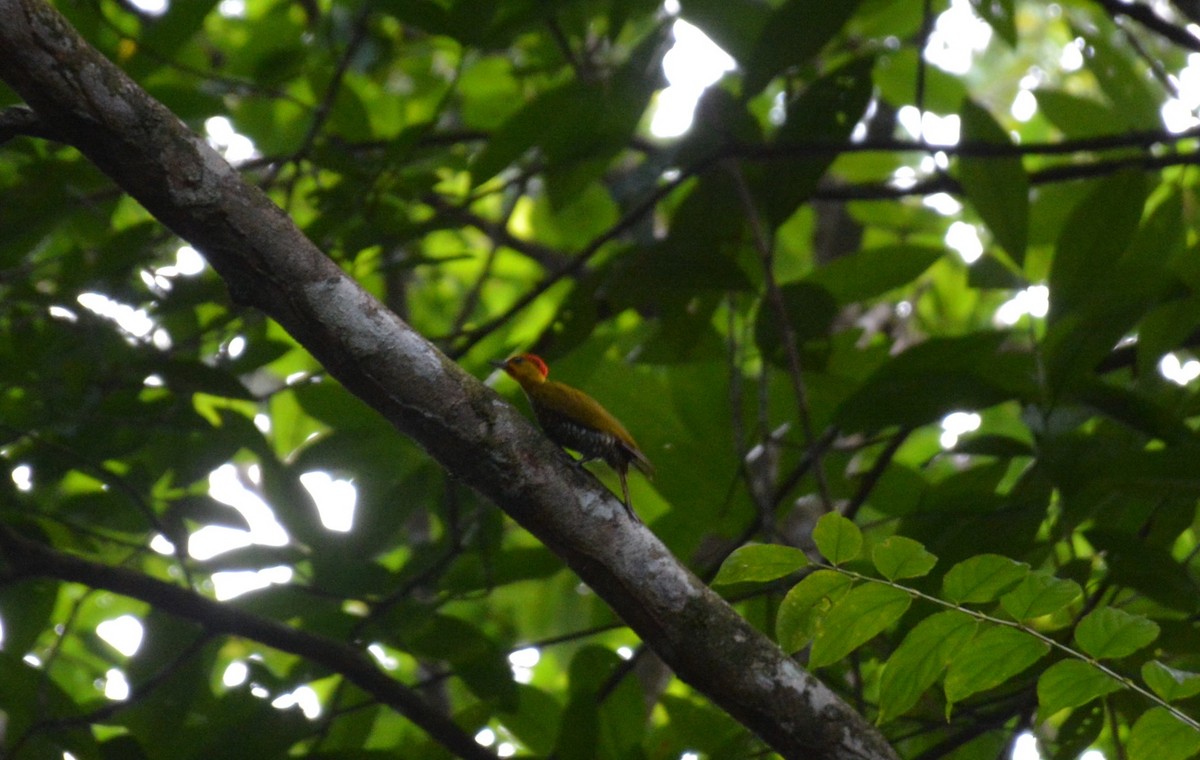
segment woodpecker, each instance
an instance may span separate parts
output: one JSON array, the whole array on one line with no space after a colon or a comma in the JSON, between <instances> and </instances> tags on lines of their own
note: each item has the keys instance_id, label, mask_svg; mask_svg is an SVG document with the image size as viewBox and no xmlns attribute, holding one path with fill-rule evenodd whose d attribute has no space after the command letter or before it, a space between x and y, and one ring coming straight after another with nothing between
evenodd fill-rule
<instances>
[{"instance_id":1,"label":"woodpecker","mask_svg":"<svg viewBox=\"0 0 1200 760\"><path fill-rule=\"evenodd\" d=\"M624 426L595 400L576 388L547 379L549 368L542 358L533 354L521 354L493 364L517 381L528 398L540 425L549 438L560 446L579 452L583 458L576 461L578 465L598 458L606 462L619 477L625 509L633 520L641 522L632 509L627 482L627 472L631 463L649 477L653 472L653 467Z\"/></svg>"}]
</instances>

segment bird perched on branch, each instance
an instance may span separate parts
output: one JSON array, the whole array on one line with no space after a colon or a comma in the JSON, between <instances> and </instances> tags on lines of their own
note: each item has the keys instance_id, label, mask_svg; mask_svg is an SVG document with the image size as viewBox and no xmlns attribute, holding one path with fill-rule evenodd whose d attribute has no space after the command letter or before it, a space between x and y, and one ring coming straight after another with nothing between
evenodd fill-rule
<instances>
[{"instance_id":1,"label":"bird perched on branch","mask_svg":"<svg viewBox=\"0 0 1200 760\"><path fill-rule=\"evenodd\" d=\"M578 465L597 458L604 461L617 473L621 486L624 506L632 519L641 522L632 509L627 482L627 473L631 463L649 477L653 472L653 467L624 426L595 400L576 388L547 379L549 369L544 360L533 354L522 354L494 364L519 383L528 398L540 425L549 438L560 446L579 452L583 456Z\"/></svg>"}]
</instances>

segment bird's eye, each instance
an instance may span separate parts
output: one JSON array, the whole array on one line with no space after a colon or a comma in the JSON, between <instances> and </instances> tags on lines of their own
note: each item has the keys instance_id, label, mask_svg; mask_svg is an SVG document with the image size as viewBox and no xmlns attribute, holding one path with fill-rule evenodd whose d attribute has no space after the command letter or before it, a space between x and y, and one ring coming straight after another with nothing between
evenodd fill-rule
<instances>
[{"instance_id":1,"label":"bird's eye","mask_svg":"<svg viewBox=\"0 0 1200 760\"><path fill-rule=\"evenodd\" d=\"M513 365L514 364L520 364L524 362L525 361L522 357L517 357L512 360Z\"/></svg>"}]
</instances>

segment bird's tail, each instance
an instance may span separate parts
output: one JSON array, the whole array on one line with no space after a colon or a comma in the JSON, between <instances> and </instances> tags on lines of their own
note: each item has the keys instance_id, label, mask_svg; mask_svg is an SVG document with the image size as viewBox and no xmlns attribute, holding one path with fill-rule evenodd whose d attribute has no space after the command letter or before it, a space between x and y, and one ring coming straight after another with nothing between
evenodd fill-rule
<instances>
[{"instance_id":1,"label":"bird's tail","mask_svg":"<svg viewBox=\"0 0 1200 760\"><path fill-rule=\"evenodd\" d=\"M644 454L638 448L626 446L624 447L629 456L630 462L648 478L654 477L654 468L652 464Z\"/></svg>"},{"instance_id":2,"label":"bird's tail","mask_svg":"<svg viewBox=\"0 0 1200 760\"><path fill-rule=\"evenodd\" d=\"M634 511L632 507L627 481L627 475L624 468L617 468L617 472L622 490L623 499L623 503L628 514L633 521L641 523L640 519Z\"/></svg>"}]
</instances>

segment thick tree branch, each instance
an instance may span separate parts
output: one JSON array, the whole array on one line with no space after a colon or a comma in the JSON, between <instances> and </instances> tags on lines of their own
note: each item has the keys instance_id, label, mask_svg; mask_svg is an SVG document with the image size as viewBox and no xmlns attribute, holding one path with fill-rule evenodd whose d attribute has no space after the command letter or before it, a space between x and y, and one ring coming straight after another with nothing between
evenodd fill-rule
<instances>
[{"instance_id":1,"label":"thick tree branch","mask_svg":"<svg viewBox=\"0 0 1200 760\"><path fill-rule=\"evenodd\" d=\"M301 657L339 673L421 727L439 742L461 757L493 760L494 756L448 718L425 703L418 695L383 672L362 652L351 647L218 602L128 569L108 566L62 553L0 527L0 553L7 564L5 574L16 578L45 577L78 583L144 601L159 610L198 623L211 633L240 636Z\"/></svg>"},{"instance_id":2,"label":"thick tree branch","mask_svg":"<svg viewBox=\"0 0 1200 760\"><path fill-rule=\"evenodd\" d=\"M452 473L487 496L557 553L683 678L789 758L895 758L895 754L872 725L798 665L684 568L646 528L627 519L618 500L587 473L576 468L518 412L456 365L350 279L299 232L290 219L169 112L79 37L64 19L40 0L0 0L0 76L47 122L166 225L202 252L225 280L234 299L259 308L279 322L343 384L413 438ZM229 609L214 603L204 613L228 622ZM283 627L263 626L256 634L276 641ZM125 575L113 574L112 583L129 583Z\"/></svg>"}]
</instances>

